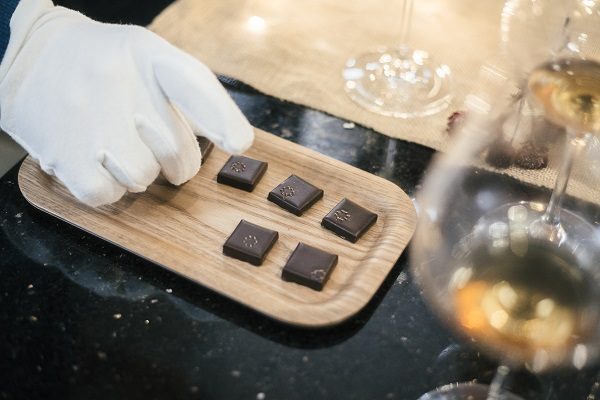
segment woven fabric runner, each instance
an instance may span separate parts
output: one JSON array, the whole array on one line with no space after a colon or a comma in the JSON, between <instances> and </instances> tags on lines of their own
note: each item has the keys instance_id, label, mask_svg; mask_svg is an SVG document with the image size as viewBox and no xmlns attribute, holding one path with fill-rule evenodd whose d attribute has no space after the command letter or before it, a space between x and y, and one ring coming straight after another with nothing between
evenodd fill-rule
<instances>
[{"instance_id":1,"label":"woven fabric runner","mask_svg":"<svg viewBox=\"0 0 600 400\"><path fill-rule=\"evenodd\" d=\"M235 0L179 0L159 15L150 28L174 44L197 57L217 73L232 77L246 83L267 94L327 112L333 115L365 125L389 136L419 143L440 151L445 147L446 137L444 129L449 113L460 105L480 67L482 60L497 50L499 39L499 17L502 6L502 1L460 0L423 0L415 1L410 42L413 47L428 51L437 61L447 64L452 70L455 98L450 108L434 116L407 121L373 114L354 104L346 95L341 72L348 58L385 46L397 45L400 34L401 0L250 0L242 2Z\"/></svg>"},{"instance_id":2,"label":"woven fabric runner","mask_svg":"<svg viewBox=\"0 0 600 400\"><path fill-rule=\"evenodd\" d=\"M402 0L244 0L178 0L155 19L149 28L207 64L213 71L242 81L267 94L316 109L371 128L388 136L421 144L437 150L446 150L449 142L445 129L447 118L451 112L460 109L466 95L470 93L483 63L498 52L500 37L499 28L503 0L415 0L410 41L412 47L428 51L435 59L448 65L452 71L454 99L450 107L434 116L407 120L381 116L365 110L353 103L346 95L341 72L348 58L380 47L399 44ZM580 163L569 185L569 192L588 201L600 202L600 175L588 164ZM538 171L530 171L514 168L502 171L525 182L552 188L557 172L551 167Z\"/></svg>"}]
</instances>

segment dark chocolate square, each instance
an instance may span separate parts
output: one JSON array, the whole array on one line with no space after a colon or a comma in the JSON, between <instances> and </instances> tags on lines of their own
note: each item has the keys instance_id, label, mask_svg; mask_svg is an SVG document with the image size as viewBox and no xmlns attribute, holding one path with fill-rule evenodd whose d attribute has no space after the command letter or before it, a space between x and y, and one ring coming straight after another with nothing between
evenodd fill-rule
<instances>
[{"instance_id":1,"label":"dark chocolate square","mask_svg":"<svg viewBox=\"0 0 600 400\"><path fill-rule=\"evenodd\" d=\"M201 166L205 163L208 158L214 147L214 144L209 140L205 137L201 136L197 136L197 141L199 145L201 152Z\"/></svg>"},{"instance_id":2,"label":"dark chocolate square","mask_svg":"<svg viewBox=\"0 0 600 400\"><path fill-rule=\"evenodd\" d=\"M235 155L229 158L229 159L217 175L217 182L250 192L253 190L266 171L268 166L269 165L265 162L243 156Z\"/></svg>"},{"instance_id":3,"label":"dark chocolate square","mask_svg":"<svg viewBox=\"0 0 600 400\"><path fill-rule=\"evenodd\" d=\"M278 239L278 232L270 230L243 220L241 221L226 241L223 247L223 253L228 256L250 263L257 266L261 265L269 251Z\"/></svg>"},{"instance_id":4,"label":"dark chocolate square","mask_svg":"<svg viewBox=\"0 0 600 400\"><path fill-rule=\"evenodd\" d=\"M283 208L299 216L316 202L323 197L323 190L318 188L295 175L292 175L280 184L268 194L268 199Z\"/></svg>"},{"instance_id":5,"label":"dark chocolate square","mask_svg":"<svg viewBox=\"0 0 600 400\"><path fill-rule=\"evenodd\" d=\"M377 221L377 214L371 212L348 199L344 198L341 202L336 205L323 219L321 225L345 239L354 243Z\"/></svg>"},{"instance_id":6,"label":"dark chocolate square","mask_svg":"<svg viewBox=\"0 0 600 400\"><path fill-rule=\"evenodd\" d=\"M322 290L330 276L338 260L338 256L326 252L300 242L288 260L282 272L282 279L286 281L294 282L311 288L318 291Z\"/></svg>"}]
</instances>

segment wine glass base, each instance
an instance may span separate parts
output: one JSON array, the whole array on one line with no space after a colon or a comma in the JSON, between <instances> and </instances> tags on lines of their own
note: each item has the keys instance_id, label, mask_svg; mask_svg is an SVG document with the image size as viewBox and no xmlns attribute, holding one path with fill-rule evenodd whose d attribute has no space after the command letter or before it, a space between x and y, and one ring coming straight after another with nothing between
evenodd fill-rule
<instances>
[{"instance_id":1,"label":"wine glass base","mask_svg":"<svg viewBox=\"0 0 600 400\"><path fill-rule=\"evenodd\" d=\"M488 396L490 391L490 386L481 384L471 383L460 383L458 384L452 384L444 386L422 395L418 400L488 400ZM499 400L523 400L522 398L511 393L504 392Z\"/></svg>"},{"instance_id":2,"label":"wine glass base","mask_svg":"<svg viewBox=\"0 0 600 400\"><path fill-rule=\"evenodd\" d=\"M413 50L403 47L392 50L383 48L348 60L343 71L343 77L345 81L345 89L350 98L363 107L375 113L398 118L409 118L426 116L434 114L446 108L452 100L450 70L448 66L436 63L432 60L427 52L420 50Z\"/></svg>"},{"instance_id":3,"label":"wine glass base","mask_svg":"<svg viewBox=\"0 0 600 400\"><path fill-rule=\"evenodd\" d=\"M417 400L487 400L490 392L490 388L488 385L484 385L477 383L454 383L456 384L447 385L424 394ZM497 400L523 400L523 398L508 392L503 392L501 397Z\"/></svg>"}]
</instances>

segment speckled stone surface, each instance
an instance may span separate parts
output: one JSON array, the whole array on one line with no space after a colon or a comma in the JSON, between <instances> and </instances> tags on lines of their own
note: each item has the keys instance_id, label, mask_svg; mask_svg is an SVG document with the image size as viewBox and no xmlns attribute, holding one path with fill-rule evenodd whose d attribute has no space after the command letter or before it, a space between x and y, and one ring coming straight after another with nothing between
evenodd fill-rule
<instances>
[{"instance_id":1,"label":"speckled stone surface","mask_svg":"<svg viewBox=\"0 0 600 400\"><path fill-rule=\"evenodd\" d=\"M341 399L414 399L438 385L477 378L485 382L491 378L495 364L450 335L427 309L408 273L408 256L404 254L370 304L358 315L342 325L324 330L304 330L282 325L53 218L28 205L19 192L16 181L16 168L0 180L0 394L0 399L68 398L73 399ZM409 193L413 193L433 152L417 145L390 139L358 126L350 128L338 119L264 96L240 85L228 86L234 98L254 125L373 173L387 177ZM534 398L584 399L593 386L596 370L589 369L578 374L568 371L557 377L536 378L523 372L515 382L517 390Z\"/></svg>"},{"instance_id":2,"label":"speckled stone surface","mask_svg":"<svg viewBox=\"0 0 600 400\"><path fill-rule=\"evenodd\" d=\"M28 205L18 190L16 168L0 179L0 399L315 399L414 399L439 385L475 379L488 383L497 365L449 333L425 305L410 277L407 254L402 255L379 291L363 311L342 325L324 330L297 329L276 322L51 217ZM269 98L241 85L224 79L227 87L253 125L397 183L407 192L413 195L433 153L429 149L387 137L313 110ZM527 399L586 399L590 393L594 394L597 369L591 368L578 372L566 371L536 378L524 371L516 375L511 387Z\"/></svg>"}]
</instances>

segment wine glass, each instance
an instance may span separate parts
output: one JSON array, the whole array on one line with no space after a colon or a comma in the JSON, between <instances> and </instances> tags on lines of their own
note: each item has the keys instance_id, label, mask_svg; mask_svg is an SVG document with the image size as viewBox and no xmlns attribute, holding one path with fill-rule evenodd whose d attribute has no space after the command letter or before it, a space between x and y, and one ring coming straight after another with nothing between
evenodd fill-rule
<instances>
[{"instance_id":1,"label":"wine glass","mask_svg":"<svg viewBox=\"0 0 600 400\"><path fill-rule=\"evenodd\" d=\"M348 60L343 71L346 92L356 103L373 112L387 116L402 118L422 117L436 113L446 108L452 100L450 70L448 66L436 63L427 51L412 49L407 45L409 37L413 6L413 0L402 0L400 21L402 30L400 38L400 45L393 48L383 48L357 56Z\"/></svg>"},{"instance_id":2,"label":"wine glass","mask_svg":"<svg viewBox=\"0 0 600 400\"><path fill-rule=\"evenodd\" d=\"M539 112L531 102L527 92L527 78L532 69L546 60L555 58L569 43L570 16L572 8L571 0L506 0L503 6L500 18L500 39L499 48L502 59L506 61L513 79L510 84L514 86L514 104L507 112L507 117L513 118L514 130L527 129L527 123L530 116ZM511 143L514 135L509 132L507 140L507 145ZM523 45L524 41L528 44Z\"/></svg>"},{"instance_id":3,"label":"wine glass","mask_svg":"<svg viewBox=\"0 0 600 400\"><path fill-rule=\"evenodd\" d=\"M574 196L566 198L566 189L575 166L591 137L600 134L600 64L587 60L561 60L541 64L529 77L529 87L546 111L547 118L566 127L563 133L549 135L547 129L535 129L519 132L517 154L490 155L498 150L498 132L507 129L501 116L511 103L507 88L510 74L501 68L487 67L484 71L486 82L480 92L469 97L469 117L451 149L436 160L418 197L421 213L411 250L413 271L427 301L455 332L474 341L484 350L502 360L497 376L489 388L470 384L454 385L426 395L422 399L460 398L467 393L475 398L513 399L514 395L504 393L503 383L510 369L524 365L535 372L566 366L582 368L597 357L600 344L600 232L596 225L600 220L600 204L580 199L600 200L587 195L599 184L592 177L578 174ZM552 194L548 197L504 175L485 171L494 168L489 162L497 157L512 157L511 173L555 182ZM542 167L534 162L541 156L532 146L552 144L555 150L544 153L546 161Z\"/></svg>"},{"instance_id":4,"label":"wine glass","mask_svg":"<svg viewBox=\"0 0 600 400\"><path fill-rule=\"evenodd\" d=\"M511 368L523 366L535 372L561 367L583 368L598 357L600 350L600 256L600 195L594 191L600 184L597 174L586 173L590 146L600 135L600 63L582 52L583 45L593 40L583 26L598 26L600 20L596 1L578 0L578 5L565 18L556 13L557 26L564 19L561 46L551 47L557 38L545 43L546 48L521 49L513 42L520 70L512 63L489 65L482 70L483 81L468 99L468 119L449 152L436 160L418 197L421 210L419 225L412 246L413 271L428 302L455 332L474 341L483 349L502 360L497 374L489 387L470 384L451 385L425 395L422 399L451 399L469 396L474 399L514 399L514 395L506 392L505 384ZM516 76L523 77L533 101L544 115L526 129L515 129L505 117L515 105L510 87ZM553 188L549 195L504 175L487 171L500 169L522 179ZM541 38L520 33L521 45L544 45ZM528 12L544 2L508 0L506 4L521 5ZM553 15L538 10L527 18ZM506 136L511 136L511 146L506 145ZM571 196L566 195L570 182Z\"/></svg>"}]
</instances>

